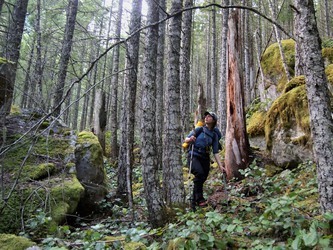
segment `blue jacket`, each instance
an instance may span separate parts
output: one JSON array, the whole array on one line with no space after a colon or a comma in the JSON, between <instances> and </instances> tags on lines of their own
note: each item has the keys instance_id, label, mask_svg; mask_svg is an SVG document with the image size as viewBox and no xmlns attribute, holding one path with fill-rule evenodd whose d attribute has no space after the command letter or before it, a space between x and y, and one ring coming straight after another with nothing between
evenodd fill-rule
<instances>
[{"instance_id":1,"label":"blue jacket","mask_svg":"<svg viewBox=\"0 0 333 250\"><path fill-rule=\"evenodd\" d=\"M194 135L196 138L195 144L194 142L193 156L197 156L205 158L209 158L210 150L211 147L212 149L214 154L218 153L219 149L219 139L221 138L221 134L219 130L215 127L213 130L209 130L206 126L202 127L198 127L194 130L189 133L187 137L189 138L190 137ZM189 148L189 156L190 156L192 149L192 144Z\"/></svg>"}]
</instances>

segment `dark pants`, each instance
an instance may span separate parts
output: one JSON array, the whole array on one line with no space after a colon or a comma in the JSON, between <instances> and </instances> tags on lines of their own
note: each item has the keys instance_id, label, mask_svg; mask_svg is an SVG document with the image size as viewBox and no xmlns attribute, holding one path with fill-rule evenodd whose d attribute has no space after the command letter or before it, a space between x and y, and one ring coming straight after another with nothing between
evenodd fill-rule
<instances>
[{"instance_id":1,"label":"dark pants","mask_svg":"<svg viewBox=\"0 0 333 250\"><path fill-rule=\"evenodd\" d=\"M210 159L208 158L203 158L195 156L193 156L192 161L192 165L190 165L191 163L191 159L189 156L188 161L188 166L191 166L191 172L195 177L193 180L194 184L193 193L193 198L192 202L197 202L203 199L203 185L204 183L207 179L210 169Z\"/></svg>"}]
</instances>

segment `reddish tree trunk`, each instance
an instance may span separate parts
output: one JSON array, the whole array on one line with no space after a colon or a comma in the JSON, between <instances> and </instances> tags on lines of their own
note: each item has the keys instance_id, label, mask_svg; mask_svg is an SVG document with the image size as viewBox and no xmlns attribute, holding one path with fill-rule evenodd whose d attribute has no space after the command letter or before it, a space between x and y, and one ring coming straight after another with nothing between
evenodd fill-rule
<instances>
[{"instance_id":1,"label":"reddish tree trunk","mask_svg":"<svg viewBox=\"0 0 333 250\"><path fill-rule=\"evenodd\" d=\"M227 120L225 154L225 165L228 179L237 178L241 178L241 174L239 173L239 169L244 169L248 166L249 160L249 144L246 132L246 128L243 98L243 91L239 69L238 29L237 23L238 17L238 12L233 12L229 20L228 45L228 54L229 66L227 92Z\"/></svg>"}]
</instances>

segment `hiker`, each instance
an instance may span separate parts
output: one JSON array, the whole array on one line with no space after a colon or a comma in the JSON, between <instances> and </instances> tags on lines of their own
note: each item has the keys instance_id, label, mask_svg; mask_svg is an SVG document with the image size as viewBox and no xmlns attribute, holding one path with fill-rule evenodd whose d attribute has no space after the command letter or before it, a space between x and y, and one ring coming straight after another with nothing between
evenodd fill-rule
<instances>
[{"instance_id":1,"label":"hiker","mask_svg":"<svg viewBox=\"0 0 333 250\"><path fill-rule=\"evenodd\" d=\"M207 179L210 169L210 149L212 148L213 153L216 161L222 171L224 171L220 158L218 154L219 148L219 139L221 138L221 134L216 126L217 120L217 116L214 112L210 112L206 111L204 115L204 119L205 125L201 127L198 127L189 133L189 135L185 138L184 142L190 144L188 148L188 165L191 169L191 173L195 176L194 181L193 179L194 184L192 200L192 208L195 208L195 206L203 207L207 206L207 202L203 195L203 184Z\"/></svg>"}]
</instances>

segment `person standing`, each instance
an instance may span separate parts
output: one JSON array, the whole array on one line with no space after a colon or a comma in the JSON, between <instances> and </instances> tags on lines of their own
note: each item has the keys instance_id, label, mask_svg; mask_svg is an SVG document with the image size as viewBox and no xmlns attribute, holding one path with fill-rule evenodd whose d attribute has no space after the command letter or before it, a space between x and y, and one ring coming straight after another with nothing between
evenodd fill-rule
<instances>
[{"instance_id":1,"label":"person standing","mask_svg":"<svg viewBox=\"0 0 333 250\"><path fill-rule=\"evenodd\" d=\"M191 173L195 176L193 180L194 183L192 200L191 205L194 209L196 206L203 207L207 206L207 202L203 195L203 187L204 183L207 179L210 169L210 155L211 149L218 165L222 171L225 171L218 153L219 149L219 140L221 137L221 133L216 126L217 122L217 116L214 112L210 112L206 111L204 115L204 119L205 125L201 127L196 128L188 134L184 141L185 143L190 144L188 152L188 165L191 169Z\"/></svg>"}]
</instances>

